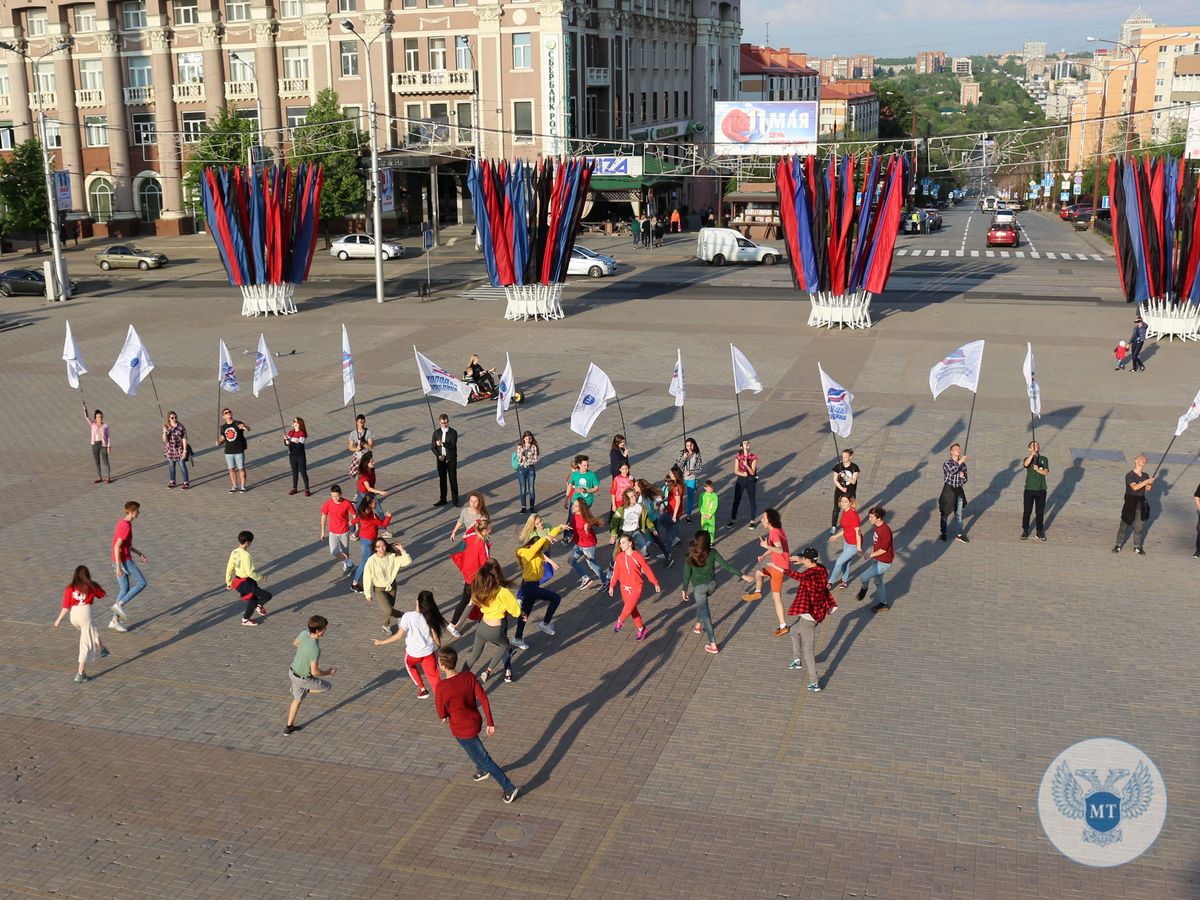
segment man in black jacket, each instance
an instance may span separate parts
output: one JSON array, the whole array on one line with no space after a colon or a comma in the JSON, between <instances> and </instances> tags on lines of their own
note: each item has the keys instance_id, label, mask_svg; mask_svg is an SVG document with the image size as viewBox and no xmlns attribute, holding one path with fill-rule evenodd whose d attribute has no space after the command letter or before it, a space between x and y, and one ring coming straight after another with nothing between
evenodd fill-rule
<instances>
[{"instance_id":1,"label":"man in black jacket","mask_svg":"<svg viewBox=\"0 0 1200 900\"><path fill-rule=\"evenodd\" d=\"M460 505L457 477L457 431L449 426L449 417L444 414L439 417L439 428L432 433L431 450L436 458L439 481L440 499L434 506L442 506L447 504L447 481L455 508Z\"/></svg>"}]
</instances>

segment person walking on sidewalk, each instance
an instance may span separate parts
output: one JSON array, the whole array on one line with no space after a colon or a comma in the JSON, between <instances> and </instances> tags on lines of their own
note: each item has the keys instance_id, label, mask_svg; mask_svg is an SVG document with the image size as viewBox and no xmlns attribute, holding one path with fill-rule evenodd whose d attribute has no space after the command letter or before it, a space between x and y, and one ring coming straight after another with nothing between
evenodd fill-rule
<instances>
[{"instance_id":1,"label":"person walking on sidewalk","mask_svg":"<svg viewBox=\"0 0 1200 900\"><path fill-rule=\"evenodd\" d=\"M955 540L968 544L969 540L965 533L963 522L963 513L966 503L964 487L968 480L968 474L966 462L967 458L962 452L960 443L953 443L949 450L950 458L943 463L943 473L944 483L939 499L940 529L940 540L944 543L947 539L947 522L952 515L955 519L958 531Z\"/></svg>"},{"instance_id":2,"label":"person walking on sidewalk","mask_svg":"<svg viewBox=\"0 0 1200 900\"><path fill-rule=\"evenodd\" d=\"M428 699L431 690L435 691L440 680L434 652L442 647L442 636L447 624L439 610L432 592L425 590L418 593L416 608L402 614L396 633L384 639L373 639L374 646L381 646L400 640L405 640L405 667L417 689L417 699ZM429 685L427 690L421 678L422 671Z\"/></svg>"},{"instance_id":3,"label":"person walking on sidewalk","mask_svg":"<svg viewBox=\"0 0 1200 900\"><path fill-rule=\"evenodd\" d=\"M97 409L89 416L87 404L83 404L84 419L90 430L90 444L96 469L96 477L93 484L99 484L105 481L112 483L110 461L111 435L109 427L105 421L103 412ZM105 470L102 478L101 466L102 462Z\"/></svg>"},{"instance_id":4,"label":"person walking on sidewalk","mask_svg":"<svg viewBox=\"0 0 1200 900\"><path fill-rule=\"evenodd\" d=\"M1155 480L1154 476L1147 476L1144 471L1148 459L1140 452L1135 459L1133 469L1126 473L1124 498L1116 540L1112 553L1119 553L1131 529L1133 530L1136 542L1135 551L1138 555L1145 555L1144 544L1144 535L1145 523L1149 517L1149 508L1148 497Z\"/></svg>"},{"instance_id":5,"label":"person walking on sidewalk","mask_svg":"<svg viewBox=\"0 0 1200 900\"><path fill-rule=\"evenodd\" d=\"M111 551L114 573L118 579L119 590L112 607L113 615L108 625L109 629L121 632L127 632L126 622L128 618L124 605L138 595L146 586L147 582L138 565L134 560L135 555L144 565L148 558L132 544L133 536L132 524L140 514L140 504L136 501L127 501L124 506L124 514L115 527Z\"/></svg>"},{"instance_id":6,"label":"person walking on sidewalk","mask_svg":"<svg viewBox=\"0 0 1200 900\"><path fill-rule=\"evenodd\" d=\"M169 476L168 488L173 488L177 485L176 474L177 466L182 472L182 490L190 489L188 463L189 447L186 428L178 419L176 412L172 410L168 412L162 435L164 454L168 464Z\"/></svg>"},{"instance_id":7,"label":"person walking on sidewalk","mask_svg":"<svg viewBox=\"0 0 1200 900\"><path fill-rule=\"evenodd\" d=\"M373 497L376 502L376 510L382 515L384 511L382 502L384 497L388 496L388 492L376 487L377 479L377 469L372 450L365 450L360 454L356 485L356 493L353 501L356 507L361 504L362 499L367 496Z\"/></svg>"},{"instance_id":8,"label":"person walking on sidewalk","mask_svg":"<svg viewBox=\"0 0 1200 900\"><path fill-rule=\"evenodd\" d=\"M495 725L488 697L480 682L465 665L463 671L457 671L458 655L454 648L444 648L436 654L441 676L434 690L435 706L438 717L449 725L451 733L475 766L473 781L480 782L490 777L501 787L503 803L510 804L516 799L519 789L493 760L479 737L485 716L487 721L486 733L489 737L495 735Z\"/></svg>"},{"instance_id":9,"label":"person walking on sidewalk","mask_svg":"<svg viewBox=\"0 0 1200 900\"><path fill-rule=\"evenodd\" d=\"M708 532L701 528L692 538L685 561L681 594L683 602L689 601L689 590L693 593L696 604L697 620L692 633L704 633L708 640L704 650L715 655L719 650L712 621L709 600L717 586L715 569L717 565L750 584L753 580L750 575L745 575L728 563L712 545L712 539Z\"/></svg>"},{"instance_id":10,"label":"person walking on sidewalk","mask_svg":"<svg viewBox=\"0 0 1200 900\"><path fill-rule=\"evenodd\" d=\"M622 533L619 539L613 565L613 573L608 590L610 597L615 595L616 588L620 586L622 607L613 631L620 632L626 619L632 618L637 629L636 638L638 642L644 640L647 629L638 609L638 605L646 578L653 584L655 593L661 592L661 586L646 560L634 545L633 537L627 533Z\"/></svg>"},{"instance_id":11,"label":"person walking on sidewalk","mask_svg":"<svg viewBox=\"0 0 1200 900\"><path fill-rule=\"evenodd\" d=\"M344 575L352 573L355 567L350 557L350 520L355 511L353 504L342 496L340 485L331 485L329 498L321 506L321 539L328 537L328 546L330 554L342 561Z\"/></svg>"},{"instance_id":12,"label":"person walking on sidewalk","mask_svg":"<svg viewBox=\"0 0 1200 900\"><path fill-rule=\"evenodd\" d=\"M859 577L860 587L856 599L860 602L866 598L869 580L874 579L876 583L876 603L872 611L889 610L891 605L887 598L884 580L884 576L891 567L894 560L893 534L891 528L886 523L887 510L878 506L871 509L867 518L872 527L873 549L867 557L868 565Z\"/></svg>"},{"instance_id":13,"label":"person walking on sidewalk","mask_svg":"<svg viewBox=\"0 0 1200 900\"><path fill-rule=\"evenodd\" d=\"M300 705L308 693L322 693L330 691L333 685L325 679L336 676L337 666L322 671L319 665L321 651L319 642L327 630L328 620L320 615L312 615L307 622L307 628L294 639L292 644L296 651L288 672L292 698L284 734L290 735L302 727L295 724Z\"/></svg>"},{"instance_id":14,"label":"person walking on sidewalk","mask_svg":"<svg viewBox=\"0 0 1200 900\"><path fill-rule=\"evenodd\" d=\"M1132 333L1129 341L1131 354L1131 372L1144 371L1146 367L1140 358L1147 337L1148 327L1141 317L1136 316Z\"/></svg>"},{"instance_id":15,"label":"person walking on sidewalk","mask_svg":"<svg viewBox=\"0 0 1200 900\"><path fill-rule=\"evenodd\" d=\"M808 678L807 690L815 694L822 690L815 660L815 643L817 626L832 612L836 612L838 607L828 587L828 574L818 561L819 555L815 548L807 547L798 556L789 558L799 569L788 568L784 575L798 582L796 595L788 611L789 616L793 617L791 624L791 635L793 650L793 658L787 669L795 671L806 670Z\"/></svg>"},{"instance_id":16,"label":"person walking on sidewalk","mask_svg":"<svg viewBox=\"0 0 1200 900\"><path fill-rule=\"evenodd\" d=\"M857 511L855 499L843 494L838 502L842 511L840 522L841 535L835 534L828 539L831 544L841 538L844 547L836 560L830 576L830 588L838 587L843 588L848 587L849 570L854 557L862 553L861 520Z\"/></svg>"},{"instance_id":17,"label":"person walking on sidewalk","mask_svg":"<svg viewBox=\"0 0 1200 900\"><path fill-rule=\"evenodd\" d=\"M757 511L756 494L759 461L757 455L751 452L749 440L743 440L734 461L735 486L733 504L727 527L734 527L743 493L747 496L750 512L749 530L755 528L758 515Z\"/></svg>"},{"instance_id":18,"label":"person walking on sidewalk","mask_svg":"<svg viewBox=\"0 0 1200 900\"><path fill-rule=\"evenodd\" d=\"M256 612L265 619L267 615L266 604L272 599L272 594L261 587L262 578L256 571L252 558L249 551L255 535L246 529L238 534L238 547L231 552L227 565L225 576L227 590L236 590L245 604L241 625L254 627L259 624L254 617Z\"/></svg>"},{"instance_id":19,"label":"person walking on sidewalk","mask_svg":"<svg viewBox=\"0 0 1200 900\"><path fill-rule=\"evenodd\" d=\"M430 448L435 457L439 482L439 500L433 505L439 507L447 505L447 486L455 508L460 505L457 475L457 446L458 434L456 429L450 427L449 418L445 413L439 416L438 428L433 432Z\"/></svg>"},{"instance_id":20,"label":"person walking on sidewalk","mask_svg":"<svg viewBox=\"0 0 1200 900\"><path fill-rule=\"evenodd\" d=\"M491 530L490 519L478 519L473 528L468 528L459 544L451 555L451 559L462 575L464 580L461 597L451 617L448 631L453 637L458 638L467 625L463 615L470 601L472 582L485 562L490 558L491 547L489 537Z\"/></svg>"},{"instance_id":21,"label":"person walking on sidewalk","mask_svg":"<svg viewBox=\"0 0 1200 900\"><path fill-rule=\"evenodd\" d=\"M64 591L60 612L53 625L57 628L65 616L69 615L71 623L80 633L77 671L74 680L77 684L91 680L86 673L86 666L109 654L101 640L92 618L92 607L94 600L105 598L105 592L101 586L92 580L89 569L81 565L76 568L71 582Z\"/></svg>"},{"instance_id":22,"label":"person walking on sidewalk","mask_svg":"<svg viewBox=\"0 0 1200 900\"><path fill-rule=\"evenodd\" d=\"M755 573L753 590L743 595L743 601L752 602L761 599L764 581L769 579L772 599L779 624L773 635L778 637L788 633L789 627L786 621L782 601L782 591L784 574L788 568L789 556L788 538L782 527L781 517L777 510L768 507L764 512L762 521L768 535L758 541L764 552L757 557L758 562L768 557L768 563Z\"/></svg>"},{"instance_id":23,"label":"person walking on sidewalk","mask_svg":"<svg viewBox=\"0 0 1200 900\"><path fill-rule=\"evenodd\" d=\"M842 497L856 498L857 487L861 469L853 461L854 449L846 448L841 451L840 460L832 469L832 478L835 488L833 495L833 508L829 535L833 536L837 533L843 509L839 504Z\"/></svg>"},{"instance_id":24,"label":"person walking on sidewalk","mask_svg":"<svg viewBox=\"0 0 1200 900\"><path fill-rule=\"evenodd\" d=\"M411 564L411 559L398 542L394 544L382 537L376 537L372 544L372 553L363 568L363 590L366 600L375 602L383 616L381 628L389 638L392 634L392 619L402 618L395 608L396 596L396 587L395 583L401 569Z\"/></svg>"},{"instance_id":25,"label":"person walking on sidewalk","mask_svg":"<svg viewBox=\"0 0 1200 900\"><path fill-rule=\"evenodd\" d=\"M1048 458L1040 453L1040 444L1035 440L1030 440L1028 447L1028 453L1023 462L1023 467L1026 471L1025 485L1023 496L1023 509L1021 541L1029 538L1031 513L1035 513L1036 538L1045 543L1044 514L1047 495L1047 486L1046 477L1049 472Z\"/></svg>"}]
</instances>

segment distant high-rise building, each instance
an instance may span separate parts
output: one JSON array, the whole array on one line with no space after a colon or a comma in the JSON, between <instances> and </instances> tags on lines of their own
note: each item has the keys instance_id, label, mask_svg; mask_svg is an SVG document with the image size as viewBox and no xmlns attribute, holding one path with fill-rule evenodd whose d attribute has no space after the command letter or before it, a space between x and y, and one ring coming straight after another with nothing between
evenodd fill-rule
<instances>
[{"instance_id":1,"label":"distant high-rise building","mask_svg":"<svg viewBox=\"0 0 1200 900\"><path fill-rule=\"evenodd\" d=\"M944 72L946 67L946 52L939 50L933 51L924 51L917 54L915 69L916 74L932 74Z\"/></svg>"},{"instance_id":2,"label":"distant high-rise building","mask_svg":"<svg viewBox=\"0 0 1200 900\"><path fill-rule=\"evenodd\" d=\"M1038 60L1043 60L1046 56L1047 44L1043 41L1027 41L1023 43L1022 56L1022 60L1027 65L1032 62Z\"/></svg>"},{"instance_id":3,"label":"distant high-rise building","mask_svg":"<svg viewBox=\"0 0 1200 900\"><path fill-rule=\"evenodd\" d=\"M972 79L968 79L960 82L960 96L959 101L960 105L965 106L978 104L981 96L981 88L980 84Z\"/></svg>"},{"instance_id":4,"label":"distant high-rise building","mask_svg":"<svg viewBox=\"0 0 1200 900\"><path fill-rule=\"evenodd\" d=\"M955 57L952 63L952 73L957 76L964 77L970 77L973 75L972 66L972 60L968 57Z\"/></svg>"},{"instance_id":5,"label":"distant high-rise building","mask_svg":"<svg viewBox=\"0 0 1200 900\"><path fill-rule=\"evenodd\" d=\"M826 58L808 57L808 65L817 71L823 79L830 80L861 79L870 79L874 77L875 59L874 55L856 55L845 57L834 55Z\"/></svg>"},{"instance_id":6,"label":"distant high-rise building","mask_svg":"<svg viewBox=\"0 0 1200 900\"><path fill-rule=\"evenodd\" d=\"M1137 47L1140 43L1140 32L1144 29L1155 27L1153 19L1146 14L1142 8L1138 7L1121 25L1118 40L1122 44L1132 47ZM1127 55L1128 51L1120 47L1116 50L1123 55Z\"/></svg>"}]
</instances>

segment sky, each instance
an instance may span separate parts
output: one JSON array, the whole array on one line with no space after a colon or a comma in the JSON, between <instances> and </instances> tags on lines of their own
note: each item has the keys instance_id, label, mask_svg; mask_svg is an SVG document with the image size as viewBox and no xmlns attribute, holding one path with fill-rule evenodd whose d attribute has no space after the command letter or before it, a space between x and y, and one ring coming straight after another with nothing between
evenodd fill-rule
<instances>
[{"instance_id":1,"label":"sky","mask_svg":"<svg viewBox=\"0 0 1200 900\"><path fill-rule=\"evenodd\" d=\"M820 0L742 0L743 42L765 44L768 24L771 47L786 47L818 56L870 53L878 57L914 56L918 51L936 49L955 55L976 55L1020 48L1025 40L1043 40L1050 51L1091 49L1085 38L1089 34L1116 39L1120 24L1139 4L1135 2L1116 3L1111 0L861 0L856 4L827 3ZM1200 4L1195 0L1148 0L1140 6L1159 25L1190 26L1200 24Z\"/></svg>"}]
</instances>

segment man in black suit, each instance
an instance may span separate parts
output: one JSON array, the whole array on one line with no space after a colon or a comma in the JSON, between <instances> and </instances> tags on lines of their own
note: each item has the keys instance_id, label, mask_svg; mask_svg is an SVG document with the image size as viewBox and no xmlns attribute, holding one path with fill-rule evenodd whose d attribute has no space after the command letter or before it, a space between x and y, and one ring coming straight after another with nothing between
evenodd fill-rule
<instances>
[{"instance_id":1,"label":"man in black suit","mask_svg":"<svg viewBox=\"0 0 1200 900\"><path fill-rule=\"evenodd\" d=\"M431 449L437 461L437 468L439 480L440 498L434 506L442 506L447 504L447 480L454 507L460 506L457 476L457 431L449 426L449 417L444 414L439 417L439 428L432 433Z\"/></svg>"}]
</instances>

